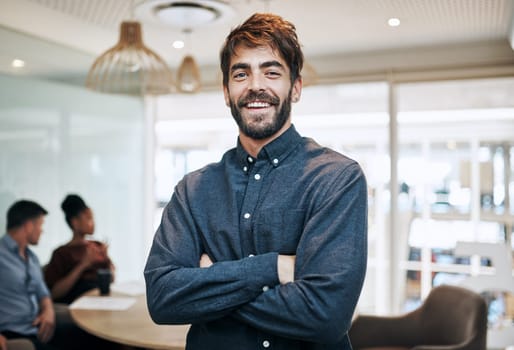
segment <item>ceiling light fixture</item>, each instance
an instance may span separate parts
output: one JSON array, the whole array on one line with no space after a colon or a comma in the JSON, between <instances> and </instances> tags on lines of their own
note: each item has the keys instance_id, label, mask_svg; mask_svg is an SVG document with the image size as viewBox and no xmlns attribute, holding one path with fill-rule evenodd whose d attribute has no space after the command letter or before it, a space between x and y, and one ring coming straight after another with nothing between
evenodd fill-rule
<instances>
[{"instance_id":1,"label":"ceiling light fixture","mask_svg":"<svg viewBox=\"0 0 514 350\"><path fill-rule=\"evenodd\" d=\"M400 19L396 18L389 18L388 21L388 25L392 27L396 27L400 25L401 22Z\"/></svg>"},{"instance_id":2,"label":"ceiling light fixture","mask_svg":"<svg viewBox=\"0 0 514 350\"><path fill-rule=\"evenodd\" d=\"M100 92L136 95L153 95L168 94L174 91L174 87L172 74L166 63L161 57L144 45L142 38L141 24L136 21L123 21L120 27L120 34L118 43L97 58L90 69L86 79L86 87Z\"/></svg>"},{"instance_id":3,"label":"ceiling light fixture","mask_svg":"<svg viewBox=\"0 0 514 350\"><path fill-rule=\"evenodd\" d=\"M146 22L152 22L156 24L176 27L181 29L187 35L187 39L179 46L177 41L173 43L173 47L180 48L187 44L189 48L177 71L177 87L179 91L187 93L193 93L199 91L201 87L201 76L199 67L193 56L191 48L191 34L194 29L222 22L234 14L233 10L225 1L211 0L149 0L141 3L136 7L135 12L137 16Z\"/></svg>"},{"instance_id":4,"label":"ceiling light fixture","mask_svg":"<svg viewBox=\"0 0 514 350\"><path fill-rule=\"evenodd\" d=\"M167 25L182 29L187 28L197 28L203 26L210 26L222 23L235 15L235 11L226 1L214 0L149 0L143 1L135 7L135 15L143 21L160 25Z\"/></svg>"},{"instance_id":5,"label":"ceiling light fixture","mask_svg":"<svg viewBox=\"0 0 514 350\"><path fill-rule=\"evenodd\" d=\"M196 62L192 55L189 52L183 59L177 71L177 86L179 91L187 93L191 93L198 92L201 87L201 80L200 71ZM192 43L190 38L192 30L190 29L184 29L183 33L184 32L189 40L189 51L191 51Z\"/></svg>"},{"instance_id":6,"label":"ceiling light fixture","mask_svg":"<svg viewBox=\"0 0 514 350\"><path fill-rule=\"evenodd\" d=\"M23 68L25 66L25 62L23 60L19 59L15 59L11 62L11 66L14 68Z\"/></svg>"},{"instance_id":7,"label":"ceiling light fixture","mask_svg":"<svg viewBox=\"0 0 514 350\"><path fill-rule=\"evenodd\" d=\"M177 83L178 89L182 92L189 93L193 93L199 91L201 87L201 81L200 72L197 63L191 55L186 55L178 69L177 74Z\"/></svg>"},{"instance_id":8,"label":"ceiling light fixture","mask_svg":"<svg viewBox=\"0 0 514 350\"><path fill-rule=\"evenodd\" d=\"M180 40L175 40L172 44L172 46L176 49L180 49L184 48L185 44L184 41Z\"/></svg>"}]
</instances>

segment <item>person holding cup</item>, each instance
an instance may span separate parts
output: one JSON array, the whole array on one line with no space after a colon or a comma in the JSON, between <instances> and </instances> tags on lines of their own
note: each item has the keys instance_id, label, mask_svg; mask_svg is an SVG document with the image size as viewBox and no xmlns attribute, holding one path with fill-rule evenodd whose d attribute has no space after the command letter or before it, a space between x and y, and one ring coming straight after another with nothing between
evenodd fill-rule
<instances>
[{"instance_id":1,"label":"person holding cup","mask_svg":"<svg viewBox=\"0 0 514 350\"><path fill-rule=\"evenodd\" d=\"M55 302L70 304L77 298L84 293L99 286L98 272L110 271L111 283L114 278L114 266L107 252L107 245L99 241L87 239L87 236L93 235L95 227L93 213L81 197L75 194L68 194L60 206L64 212L66 221L73 232L72 240L54 250L50 261L45 268L45 280L51 292L52 297Z\"/></svg>"}]
</instances>

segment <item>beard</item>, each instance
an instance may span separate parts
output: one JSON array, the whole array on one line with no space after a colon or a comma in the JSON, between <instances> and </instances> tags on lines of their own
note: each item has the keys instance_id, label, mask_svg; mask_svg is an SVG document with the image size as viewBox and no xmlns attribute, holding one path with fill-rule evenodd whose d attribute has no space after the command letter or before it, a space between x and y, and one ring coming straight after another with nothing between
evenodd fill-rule
<instances>
[{"instance_id":1,"label":"beard","mask_svg":"<svg viewBox=\"0 0 514 350\"><path fill-rule=\"evenodd\" d=\"M282 128L289 118L291 110L291 89L288 94L287 98L283 102L279 109L271 118L270 122L263 122L267 114L258 115L251 118L256 123L250 123L248 118L242 118L241 109L250 102L257 100L268 103L272 106L279 106L280 100L278 97L270 95L264 92L259 93L252 91L238 100L237 104L230 98L230 107L232 115L242 133L247 136L253 139L265 139L272 136Z\"/></svg>"}]
</instances>

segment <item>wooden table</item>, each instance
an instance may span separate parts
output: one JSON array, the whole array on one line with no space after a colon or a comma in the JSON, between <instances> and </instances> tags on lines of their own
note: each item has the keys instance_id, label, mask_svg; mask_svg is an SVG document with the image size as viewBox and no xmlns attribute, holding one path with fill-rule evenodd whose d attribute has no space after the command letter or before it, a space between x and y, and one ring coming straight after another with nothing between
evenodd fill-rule
<instances>
[{"instance_id":1,"label":"wooden table","mask_svg":"<svg viewBox=\"0 0 514 350\"><path fill-rule=\"evenodd\" d=\"M122 344L150 349L183 350L185 347L186 335L190 325L157 325L151 320L146 303L146 295L130 296L121 293L111 292L111 296L116 297L125 297L136 298L136 302L131 307L126 310L102 310L70 309L71 316L76 324L84 330L98 337ZM88 296L99 296L99 291L95 289L85 294Z\"/></svg>"}]
</instances>

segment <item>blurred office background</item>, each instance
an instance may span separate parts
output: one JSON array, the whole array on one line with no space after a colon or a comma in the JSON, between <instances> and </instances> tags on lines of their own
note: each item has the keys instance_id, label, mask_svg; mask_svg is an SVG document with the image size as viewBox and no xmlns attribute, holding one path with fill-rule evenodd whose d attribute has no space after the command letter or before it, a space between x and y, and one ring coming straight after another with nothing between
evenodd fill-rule
<instances>
[{"instance_id":1,"label":"blurred office background","mask_svg":"<svg viewBox=\"0 0 514 350\"><path fill-rule=\"evenodd\" d=\"M235 145L237 130L222 97L217 54L227 32L253 12L271 11L282 15L297 25L308 63L307 82L300 102L293 106L293 122L301 133L358 160L366 172L369 186L369 268L358 312L383 314L403 312L415 308L434 286L446 283L457 284L475 271L488 275L494 273L490 258L482 257L473 268L472 257L454 252L458 241L496 243L514 248L514 99L513 2L509 0L429 0L423 1L341 0L280 0L194 1L198 15L175 25L149 17L155 6L174 5L175 1L80 0L0 0L0 227L5 228L5 210L16 198L32 198L50 210L39 246L35 248L43 264L49 260L51 251L71 237L59 204L67 193L79 193L94 210L96 221L95 239L108 241L119 281L140 280L146 256L161 212L178 180L187 172L219 159L225 150ZM176 86L164 95L107 94L84 88L87 72L97 57L118 41L120 22L127 19L142 21L144 42L161 56L176 77L184 55L192 55L198 64L201 87L188 92ZM511 293L493 292L489 322L513 322L514 305ZM185 47L176 50L172 43L181 39ZM398 18L399 26L387 25L390 18ZM203 18L214 10L217 16Z\"/></svg>"}]
</instances>

